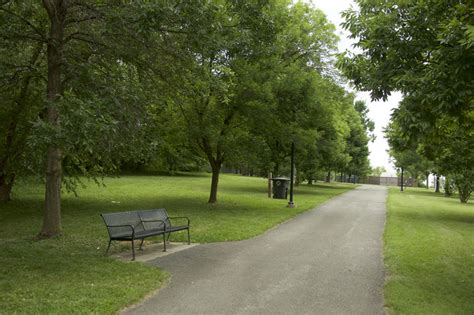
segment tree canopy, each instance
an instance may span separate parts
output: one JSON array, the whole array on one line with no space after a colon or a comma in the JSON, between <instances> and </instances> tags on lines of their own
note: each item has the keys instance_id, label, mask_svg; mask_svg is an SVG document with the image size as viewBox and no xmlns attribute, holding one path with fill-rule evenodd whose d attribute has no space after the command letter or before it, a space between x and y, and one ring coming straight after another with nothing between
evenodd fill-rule
<instances>
[{"instance_id":1,"label":"tree canopy","mask_svg":"<svg viewBox=\"0 0 474 315\"><path fill-rule=\"evenodd\" d=\"M37 174L46 180L44 221L40 237L50 237L61 233L61 187L73 190L84 175L94 178L120 171L124 167L145 165L166 168L172 171L208 167L212 174L209 203L217 202L218 178L223 166L251 174L264 174L272 170L276 175L288 173L291 142L296 144L298 179L312 182L328 171L339 171L361 176L369 172L367 146L373 126L367 118L365 105L354 101L354 96L339 85L340 78L334 64L335 47L338 39L333 26L322 12L305 3L277 0L259 2L211 1L148 1L142 2L43 0L42 2L6 0L0 3L0 36L3 41L0 47L0 115L2 123L0 127L0 197L8 201L15 178Z\"/></svg>"},{"instance_id":2,"label":"tree canopy","mask_svg":"<svg viewBox=\"0 0 474 315\"><path fill-rule=\"evenodd\" d=\"M445 175L453 175L457 180L461 201L466 202L472 188L473 162L468 158L473 156L474 132L474 34L472 26L474 18L473 8L469 1L432 0L428 1L390 1L378 2L357 0L360 10L350 9L344 13L345 21L344 26L357 41L355 45L361 51L357 53L346 53L340 57L339 66L359 90L370 91L373 99L385 99L394 91L402 92L403 100L392 116L392 121L387 134L394 155L409 150L417 152L436 165L433 167ZM407 154L398 155L400 164Z\"/></svg>"}]
</instances>

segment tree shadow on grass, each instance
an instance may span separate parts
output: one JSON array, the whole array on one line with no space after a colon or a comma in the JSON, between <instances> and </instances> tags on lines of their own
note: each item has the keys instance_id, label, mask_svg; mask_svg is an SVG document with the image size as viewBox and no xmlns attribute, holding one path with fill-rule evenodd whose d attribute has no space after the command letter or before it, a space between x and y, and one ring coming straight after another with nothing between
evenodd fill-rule
<instances>
[{"instance_id":1,"label":"tree shadow on grass","mask_svg":"<svg viewBox=\"0 0 474 315\"><path fill-rule=\"evenodd\" d=\"M222 192L227 193L239 193L260 194L267 194L267 188L266 184L259 187L251 186L247 186L227 185L223 185L219 188L218 195Z\"/></svg>"},{"instance_id":2,"label":"tree shadow on grass","mask_svg":"<svg viewBox=\"0 0 474 315\"><path fill-rule=\"evenodd\" d=\"M434 212L423 212L423 213L407 211L397 213L397 216L401 217L410 221L422 221L427 222L425 221L438 222L440 223L445 222L454 222L459 223L474 224L474 213L470 214L471 213L457 213L453 212L453 213L433 211Z\"/></svg>"},{"instance_id":3,"label":"tree shadow on grass","mask_svg":"<svg viewBox=\"0 0 474 315\"><path fill-rule=\"evenodd\" d=\"M295 194L306 195L312 195L323 194L330 190L344 190L348 190L348 187L342 186L332 186L321 184L315 184L311 185L305 184L301 184L294 187ZM235 186L237 185L227 186L223 185L220 187L220 191L223 192L247 193L254 194L268 194L267 185L266 183L260 187L256 188L255 186ZM288 189L288 195L289 193L289 187Z\"/></svg>"},{"instance_id":4,"label":"tree shadow on grass","mask_svg":"<svg viewBox=\"0 0 474 315\"><path fill-rule=\"evenodd\" d=\"M356 186L352 187L344 186L330 185L322 183L319 183L311 185L305 184L299 184L301 185L295 187L296 191L296 193L305 194L314 194L323 193L329 191L346 191L352 188L355 188Z\"/></svg>"},{"instance_id":5,"label":"tree shadow on grass","mask_svg":"<svg viewBox=\"0 0 474 315\"><path fill-rule=\"evenodd\" d=\"M431 191L409 190L411 189L410 188L406 189L404 189L406 190L402 193L409 194L416 196L424 196L432 198L437 198L454 199L458 199L458 197L457 195L453 195L449 197L447 197L443 194L445 193L438 193Z\"/></svg>"},{"instance_id":6,"label":"tree shadow on grass","mask_svg":"<svg viewBox=\"0 0 474 315\"><path fill-rule=\"evenodd\" d=\"M133 171L128 172L126 171L121 173L118 177L123 176L141 176L146 177L150 176L173 177L181 177L202 178L206 178L211 176L211 174L210 173L202 172L184 172L182 171L178 172L156 171Z\"/></svg>"},{"instance_id":7,"label":"tree shadow on grass","mask_svg":"<svg viewBox=\"0 0 474 315\"><path fill-rule=\"evenodd\" d=\"M166 208L170 216L187 216L193 221L201 216L205 217L222 215L226 216L232 213L237 213L242 210L242 205L234 203L222 203L214 205L207 204L207 197L199 196L178 197L157 195L138 199L125 199L119 203L115 203L108 199L96 199L85 197L62 200L62 214L63 232L68 235L89 233L90 238L102 237L106 235L106 230L100 215L102 213L128 211L149 209ZM13 238L32 238L40 231L42 219L42 199L29 199L13 201L3 208L1 216L3 228L0 232L0 239Z\"/></svg>"}]
</instances>

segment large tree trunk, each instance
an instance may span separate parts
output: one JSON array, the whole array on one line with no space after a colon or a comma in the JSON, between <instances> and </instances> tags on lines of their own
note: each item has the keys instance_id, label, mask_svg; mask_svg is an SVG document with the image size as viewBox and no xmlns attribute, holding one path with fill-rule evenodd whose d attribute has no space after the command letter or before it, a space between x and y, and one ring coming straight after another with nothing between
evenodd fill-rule
<instances>
[{"instance_id":1,"label":"large tree trunk","mask_svg":"<svg viewBox=\"0 0 474 315\"><path fill-rule=\"evenodd\" d=\"M328 171L326 179L327 184L328 183L330 183L331 179L331 171Z\"/></svg>"},{"instance_id":2,"label":"large tree trunk","mask_svg":"<svg viewBox=\"0 0 474 315\"><path fill-rule=\"evenodd\" d=\"M211 163L212 174L211 187L208 203L216 203L217 201L217 196L219 177L220 173L221 165L222 164L215 162Z\"/></svg>"},{"instance_id":3,"label":"large tree trunk","mask_svg":"<svg viewBox=\"0 0 474 315\"><path fill-rule=\"evenodd\" d=\"M63 52L63 41L65 21L67 10L67 1L57 0L43 0L43 4L48 14L50 21L50 31L47 48L48 70L47 97L48 102L46 119L48 124L54 129L58 130L60 127L59 111L56 105L57 101L62 94L61 71ZM46 182L43 224L39 237L53 237L61 234L62 229L61 222L61 190L62 168L62 153L58 145L53 145L48 148L47 157L47 165L45 177Z\"/></svg>"},{"instance_id":4,"label":"large tree trunk","mask_svg":"<svg viewBox=\"0 0 474 315\"><path fill-rule=\"evenodd\" d=\"M15 176L13 175L8 178L4 175L0 175L0 202L6 202L11 200L11 192L13 185Z\"/></svg>"},{"instance_id":5,"label":"large tree trunk","mask_svg":"<svg viewBox=\"0 0 474 315\"><path fill-rule=\"evenodd\" d=\"M400 187L401 187L400 189L403 193L404 189L404 169L402 166L401 170L401 174Z\"/></svg>"},{"instance_id":6,"label":"large tree trunk","mask_svg":"<svg viewBox=\"0 0 474 315\"><path fill-rule=\"evenodd\" d=\"M61 177L62 173L61 156L61 150L57 148L50 148L48 151L46 177L45 206L43 222L43 226L39 236L44 237L53 237L61 234L62 227L61 224Z\"/></svg>"}]
</instances>

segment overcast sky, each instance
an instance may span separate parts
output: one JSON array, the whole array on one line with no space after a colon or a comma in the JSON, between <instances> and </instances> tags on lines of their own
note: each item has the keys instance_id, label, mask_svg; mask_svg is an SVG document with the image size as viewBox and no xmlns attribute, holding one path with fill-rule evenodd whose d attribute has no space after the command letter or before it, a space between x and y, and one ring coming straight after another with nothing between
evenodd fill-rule
<instances>
[{"instance_id":1,"label":"overcast sky","mask_svg":"<svg viewBox=\"0 0 474 315\"><path fill-rule=\"evenodd\" d=\"M375 123L375 133L377 138L375 142L369 144L371 167L382 166L390 173L395 173L393 166L389 161L389 157L387 153L388 145L386 140L383 135L383 129L389 122L391 110L396 107L401 99L400 93L395 93L389 98L387 102L371 102L369 93L364 92L357 92L357 99L364 100L368 106L370 111L369 116ZM332 0L328 1L320 0L306 0L315 7L324 11L329 20L337 27L337 32L340 38L339 49L341 51L354 49L351 47L352 41L347 36L347 32L343 31L340 25L343 21L340 15L340 12L356 4L351 0Z\"/></svg>"}]
</instances>

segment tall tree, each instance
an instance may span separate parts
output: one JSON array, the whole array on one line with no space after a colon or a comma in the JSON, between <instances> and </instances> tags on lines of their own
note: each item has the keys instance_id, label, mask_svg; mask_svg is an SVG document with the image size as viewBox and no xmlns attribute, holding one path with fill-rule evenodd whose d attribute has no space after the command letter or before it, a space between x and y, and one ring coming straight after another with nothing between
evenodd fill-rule
<instances>
[{"instance_id":1,"label":"tall tree","mask_svg":"<svg viewBox=\"0 0 474 315\"><path fill-rule=\"evenodd\" d=\"M48 125L53 129L59 130L60 126L60 117L58 108L56 104L63 93L62 76L62 67L64 47L64 40L66 21L68 15L69 5L68 1L56 0L44 0L43 5L48 15L50 22L49 32L47 42L47 101L45 118ZM61 191L62 169L62 152L61 148L53 143L48 149L47 156L47 164L45 176L46 189L45 196L45 205L43 225L40 234L41 237L50 237L60 234L62 229L61 222Z\"/></svg>"},{"instance_id":2,"label":"tall tree","mask_svg":"<svg viewBox=\"0 0 474 315\"><path fill-rule=\"evenodd\" d=\"M452 145L456 144L456 148L469 148L472 144L472 131L474 123L472 103L474 96L474 35L472 31L473 11L469 1L448 1L444 0L416 1L393 1L375 2L358 0L360 11L349 10L344 13L346 20L344 26L357 40L356 46L361 49L361 53L347 54L340 59L339 66L348 77L352 79L357 88L369 91L374 99L385 99L393 91L401 91L404 97L400 110L395 112L394 117L407 139L415 146L424 145L424 155L434 162L443 160L445 150L453 153L457 151ZM472 163L464 169L462 178L470 180L473 168ZM458 168L444 162L444 173L459 172Z\"/></svg>"},{"instance_id":3,"label":"tall tree","mask_svg":"<svg viewBox=\"0 0 474 315\"><path fill-rule=\"evenodd\" d=\"M36 157L23 164L28 172L41 173L46 183L44 218L39 238L50 237L61 234L61 188L64 181L67 189L73 189L79 175L95 176L116 170L122 161L129 159L144 159L143 152L155 147L146 132L148 125L146 109L150 100L151 93L145 89L143 83L146 66L139 47L144 51L148 46L143 45L147 34L140 33L137 20L147 18L142 15L141 4L123 6L115 2L43 0L42 7L36 2L3 1L0 5L1 36L16 55L5 55L4 45L0 49L2 71L1 80L16 87L11 89L1 88L2 97L0 115L7 118L8 123L1 125L1 133L6 135L4 144L0 142L0 180L1 188L11 186L11 180L21 171L20 162L27 155ZM138 145L148 141L148 146ZM8 104L15 104L10 111ZM44 78L44 82L37 78Z\"/></svg>"},{"instance_id":4,"label":"tall tree","mask_svg":"<svg viewBox=\"0 0 474 315\"><path fill-rule=\"evenodd\" d=\"M361 114L356 109L353 104L347 109L346 116L347 121L350 128L350 132L347 138L347 152L351 159L343 171L350 176L349 177L353 175L359 177L367 175L370 171L370 164L368 159L369 153L368 145L369 137L362 120Z\"/></svg>"},{"instance_id":5,"label":"tall tree","mask_svg":"<svg viewBox=\"0 0 474 315\"><path fill-rule=\"evenodd\" d=\"M43 39L43 34L40 30L44 28L46 16L36 13L41 11L41 4L34 1L15 2L7 1L0 4L0 37L2 41L0 48L0 148L0 202L10 200L12 188L16 177L24 172L27 165L26 140L32 127L31 123L42 109L42 97L44 89L43 73L45 49L45 43Z\"/></svg>"},{"instance_id":6,"label":"tall tree","mask_svg":"<svg viewBox=\"0 0 474 315\"><path fill-rule=\"evenodd\" d=\"M259 88L262 92L258 98L260 106L253 108L252 118L252 130L264 139L267 147L265 151L267 157L272 165L274 174L282 173L282 165L289 156L292 141L296 143L297 158L296 163L299 169L306 169L306 173L315 173L309 169L315 167L320 154L317 152L316 141L321 138L323 126L331 120L331 105L324 97L330 93L327 89L333 88L331 75L332 73L331 56L334 52L337 39L334 33L334 26L328 22L325 16L321 11L313 9L307 5L299 2L287 8L287 15L280 25L273 47L274 54L272 58L267 58L260 69L256 72L259 78Z\"/></svg>"},{"instance_id":7,"label":"tall tree","mask_svg":"<svg viewBox=\"0 0 474 315\"><path fill-rule=\"evenodd\" d=\"M244 82L248 75L248 71L255 70L254 65L266 55L273 31L271 22L274 17L270 14L273 8L279 10L283 8L280 2L261 4L243 3L228 1L199 1L195 2L177 3L175 7L176 18L179 22L181 32L172 38L178 52L175 57L176 77L164 79L170 85L170 101L181 115L189 141L195 151L208 160L212 173L209 203L216 203L220 170L227 157L233 155L242 140L246 136L245 127L246 108L245 95L250 92L245 90L250 84Z\"/></svg>"}]
</instances>

